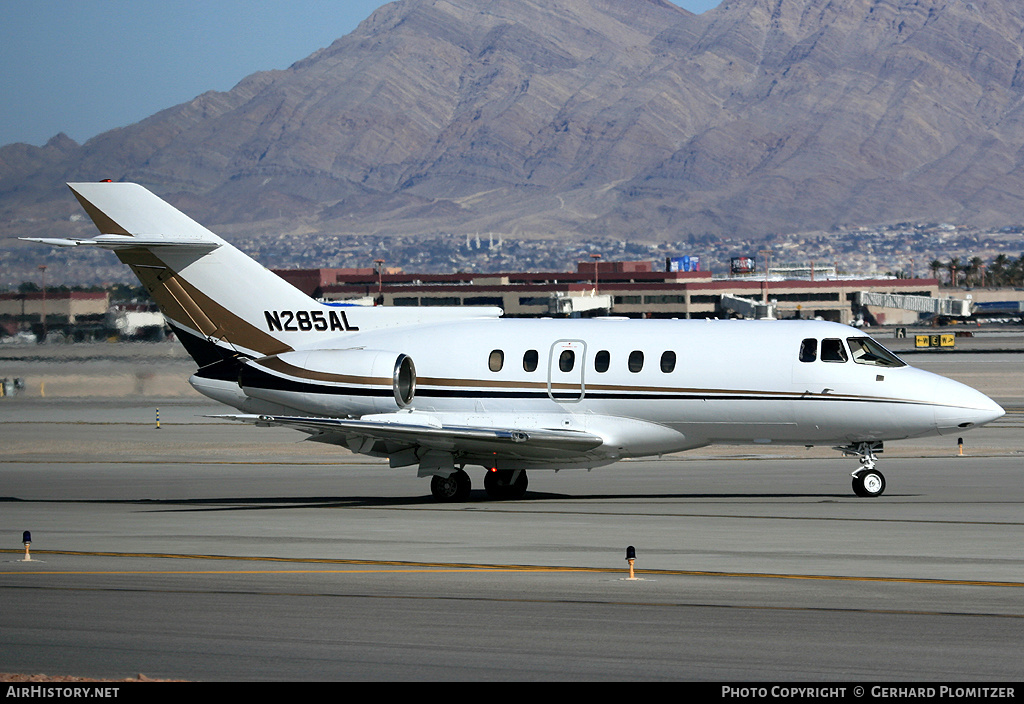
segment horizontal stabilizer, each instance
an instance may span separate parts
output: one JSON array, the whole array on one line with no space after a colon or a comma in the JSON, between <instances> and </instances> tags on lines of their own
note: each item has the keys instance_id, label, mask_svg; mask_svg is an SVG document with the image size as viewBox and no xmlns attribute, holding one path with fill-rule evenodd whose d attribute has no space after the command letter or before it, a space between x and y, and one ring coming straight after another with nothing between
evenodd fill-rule
<instances>
[{"instance_id":1,"label":"horizontal stabilizer","mask_svg":"<svg viewBox=\"0 0 1024 704\"><path fill-rule=\"evenodd\" d=\"M132 236L108 234L92 238L19 238L21 240L61 247L92 246L111 250L132 248L171 247L201 251L211 251L221 246L221 243L214 241L159 235Z\"/></svg>"},{"instance_id":2,"label":"horizontal stabilizer","mask_svg":"<svg viewBox=\"0 0 1024 704\"><path fill-rule=\"evenodd\" d=\"M186 215L141 186L133 183L87 182L83 183L68 183L69 187L101 233L138 236L149 236L155 233L174 233L175 238L203 241L222 242L219 237Z\"/></svg>"}]
</instances>

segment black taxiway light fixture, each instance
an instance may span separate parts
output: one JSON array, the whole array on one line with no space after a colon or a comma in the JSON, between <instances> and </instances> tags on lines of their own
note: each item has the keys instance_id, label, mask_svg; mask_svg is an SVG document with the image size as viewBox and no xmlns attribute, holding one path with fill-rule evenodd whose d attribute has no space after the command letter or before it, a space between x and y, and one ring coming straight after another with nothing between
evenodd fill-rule
<instances>
[{"instance_id":1,"label":"black taxiway light fixture","mask_svg":"<svg viewBox=\"0 0 1024 704\"><path fill-rule=\"evenodd\" d=\"M636 559L636 551L634 546L628 546L626 549L626 555L625 559L629 564L630 579L635 579L634 574L634 563Z\"/></svg>"}]
</instances>

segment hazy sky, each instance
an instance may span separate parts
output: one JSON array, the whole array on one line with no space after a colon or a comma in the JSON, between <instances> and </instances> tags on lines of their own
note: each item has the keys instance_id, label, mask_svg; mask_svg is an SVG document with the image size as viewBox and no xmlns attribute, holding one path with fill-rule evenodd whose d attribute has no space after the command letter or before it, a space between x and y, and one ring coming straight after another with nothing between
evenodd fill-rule
<instances>
[{"instance_id":1,"label":"hazy sky","mask_svg":"<svg viewBox=\"0 0 1024 704\"><path fill-rule=\"evenodd\" d=\"M62 131L80 143L106 130L131 124L165 108L185 102L208 90L227 91L246 76L259 70L283 69L348 33L386 0L217 0L174 2L163 0L103 0L95 3L75 0L0 0L0 146L20 141L39 146ZM675 0L676 4L698 13L717 6L722 0Z\"/></svg>"}]
</instances>

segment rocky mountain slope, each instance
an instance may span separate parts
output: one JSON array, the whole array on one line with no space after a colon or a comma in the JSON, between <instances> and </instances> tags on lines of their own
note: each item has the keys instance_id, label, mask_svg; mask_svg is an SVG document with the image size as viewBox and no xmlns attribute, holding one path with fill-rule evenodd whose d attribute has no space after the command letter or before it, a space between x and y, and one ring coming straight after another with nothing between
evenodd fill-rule
<instances>
[{"instance_id":1,"label":"rocky mountain slope","mask_svg":"<svg viewBox=\"0 0 1024 704\"><path fill-rule=\"evenodd\" d=\"M221 231L380 234L496 232L517 236L678 240L710 233L744 236L920 218L990 225L1018 222L1024 209L1022 99L1024 95L1024 4L1011 0L730 0L699 17L660 0L402 0L382 7L350 34L285 70L253 74L226 93L211 93L78 145L60 135L41 148L18 144L0 148L0 236L89 232L85 224L69 220L78 208L61 184L66 180L122 179L140 182Z\"/></svg>"}]
</instances>

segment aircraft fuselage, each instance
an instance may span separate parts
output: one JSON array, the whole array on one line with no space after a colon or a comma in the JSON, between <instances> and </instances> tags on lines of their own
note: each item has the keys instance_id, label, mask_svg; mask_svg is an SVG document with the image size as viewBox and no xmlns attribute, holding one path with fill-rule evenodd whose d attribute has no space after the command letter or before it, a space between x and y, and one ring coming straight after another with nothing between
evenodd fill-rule
<instances>
[{"instance_id":1,"label":"aircraft fuselage","mask_svg":"<svg viewBox=\"0 0 1024 704\"><path fill-rule=\"evenodd\" d=\"M812 321L738 321L606 319L570 320L493 319L349 333L315 347L249 361L241 374L241 386L227 395L199 377L192 380L197 389L248 412L292 413L348 418L405 413L409 423L572 430L599 435L605 442L577 460L590 467L623 458L676 452L713 443L831 445L890 440L958 432L998 417L1003 410L982 394L957 382L911 367L893 357L857 356L868 336L848 326ZM414 365L414 389L403 399L392 372L399 355ZM558 452L550 461L524 459L516 466L563 468L569 458ZM468 460L488 464L487 454Z\"/></svg>"}]
</instances>

